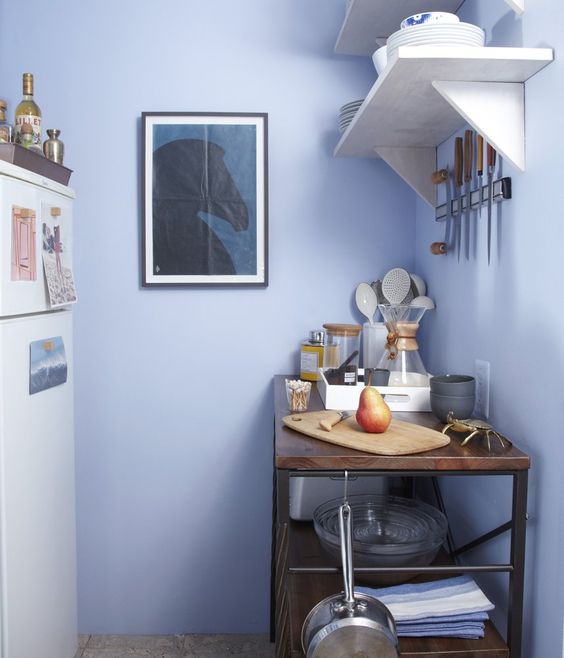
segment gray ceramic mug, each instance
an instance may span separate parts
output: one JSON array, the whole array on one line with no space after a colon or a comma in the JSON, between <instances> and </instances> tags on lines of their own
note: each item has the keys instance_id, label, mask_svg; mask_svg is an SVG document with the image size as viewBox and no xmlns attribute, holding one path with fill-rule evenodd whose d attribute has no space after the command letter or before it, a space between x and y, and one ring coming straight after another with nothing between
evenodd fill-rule
<instances>
[{"instance_id":1,"label":"gray ceramic mug","mask_svg":"<svg viewBox=\"0 0 564 658\"><path fill-rule=\"evenodd\" d=\"M374 368L364 368L364 378L365 386L387 386L389 382L390 372L388 369Z\"/></svg>"},{"instance_id":2,"label":"gray ceramic mug","mask_svg":"<svg viewBox=\"0 0 564 658\"><path fill-rule=\"evenodd\" d=\"M460 375L448 374L443 376L435 376L430 378L430 391L441 396L462 397L475 396L475 378L468 375Z\"/></svg>"},{"instance_id":3,"label":"gray ceramic mug","mask_svg":"<svg viewBox=\"0 0 564 658\"><path fill-rule=\"evenodd\" d=\"M447 422L450 413L454 419L462 420L467 419L471 417L475 404L475 398L474 394L467 396L457 396L441 395L431 392L430 395L430 405L433 413L440 421Z\"/></svg>"}]
</instances>

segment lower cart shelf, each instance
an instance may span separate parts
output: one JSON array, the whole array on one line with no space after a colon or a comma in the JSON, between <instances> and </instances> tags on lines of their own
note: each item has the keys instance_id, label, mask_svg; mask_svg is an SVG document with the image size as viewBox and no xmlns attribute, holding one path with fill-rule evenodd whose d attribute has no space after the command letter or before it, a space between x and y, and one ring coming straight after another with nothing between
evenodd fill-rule
<instances>
[{"instance_id":1,"label":"lower cart shelf","mask_svg":"<svg viewBox=\"0 0 564 658\"><path fill-rule=\"evenodd\" d=\"M509 658L509 649L491 622L486 622L484 639L472 640L453 638L400 638L400 654L402 658L475 658ZM290 645L290 658L305 658L301 647L301 629L306 616L316 603L327 597L342 591L342 576L330 574L321 576L311 575L289 575Z\"/></svg>"}]
</instances>

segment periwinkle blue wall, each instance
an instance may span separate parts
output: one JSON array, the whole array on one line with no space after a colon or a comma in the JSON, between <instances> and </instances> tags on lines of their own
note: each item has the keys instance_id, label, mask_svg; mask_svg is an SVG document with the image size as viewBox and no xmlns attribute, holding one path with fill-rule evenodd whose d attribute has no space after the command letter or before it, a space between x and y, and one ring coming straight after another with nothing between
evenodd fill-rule
<instances>
[{"instance_id":1,"label":"periwinkle blue wall","mask_svg":"<svg viewBox=\"0 0 564 658\"><path fill-rule=\"evenodd\" d=\"M425 317L424 340L428 368L433 372L474 372L475 358L491 362L491 422L531 456L527 545L523 657L562 656L564 521L562 463L562 432L564 348L561 262L564 231L561 206L564 136L564 66L559 56L564 46L564 35L556 16L562 5L555 0L538 3L527 1L525 14L520 19L500 1L478 0L464 3L460 17L485 27L489 46L554 47L556 60L526 83L526 173L520 173L504 162L503 174L513 178L513 198L493 213L492 264L487 264L486 213L482 213L477 232L477 254L468 262L451 257L436 257L429 254L428 244L443 237L443 228L434 223L432 211L422 202L417 202L416 243L416 268L426 279L438 309ZM444 479L443 485L448 507L464 510L454 531L457 540L470 540L477 530L489 530L508 519L511 501L507 494L507 483L470 479L461 487L459 479ZM497 563L508 554L509 542L506 536L479 550L482 555ZM500 608L495 617L501 622L503 615L502 578L483 581ZM453 162L453 144L451 139L439 149L439 166Z\"/></svg>"},{"instance_id":2,"label":"periwinkle blue wall","mask_svg":"<svg viewBox=\"0 0 564 658\"><path fill-rule=\"evenodd\" d=\"M75 267L79 298L75 316L79 602L80 631L86 633L263 632L268 625L272 459L272 375L297 370L299 341L324 322L363 321L351 304L355 284L376 278L395 265L413 268L414 195L382 162L332 158L339 106L366 93L375 78L370 60L333 56L332 50L346 7L340 0L225 0L146 2L100 0L95 3L28 0L23 32L21 3L5 0L0 7L0 87L12 110L20 97L22 71L33 71L46 127L60 127L76 193ZM252 111L269 113L270 285L265 289L140 289L140 116L142 111Z\"/></svg>"}]
</instances>

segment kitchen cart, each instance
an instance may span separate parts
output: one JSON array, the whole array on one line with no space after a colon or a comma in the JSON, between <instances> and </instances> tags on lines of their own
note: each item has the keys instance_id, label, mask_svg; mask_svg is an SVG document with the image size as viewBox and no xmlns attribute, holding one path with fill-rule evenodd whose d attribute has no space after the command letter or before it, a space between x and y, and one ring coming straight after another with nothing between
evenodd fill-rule
<instances>
[{"instance_id":1,"label":"kitchen cart","mask_svg":"<svg viewBox=\"0 0 564 658\"><path fill-rule=\"evenodd\" d=\"M436 486L436 476L510 476L512 483L512 515L508 522L463 546L456 548L449 537L449 551L442 553L429 567L373 568L355 568L356 579L362 574L389 574L408 573L422 577L503 572L508 574L508 599L507 636L504 640L491 622L486 622L485 638L477 640L438 638L400 638L401 658L416 658L424 656L459 658L520 658L523 603L526 508L529 457L514 446L503 448L492 444L491 453L479 438L462 448L460 436L454 436L449 446L428 452L401 456L380 456L345 448L308 437L284 426L281 418L289 414L285 388L285 376L276 376L274 380L275 406L273 522L271 601L271 631L276 643L276 658L303 658L300 636L303 621L315 603L342 590L342 578L338 564L324 555L311 523L291 519L289 513L290 478L299 477L342 476L345 470L352 475L389 476L413 481L425 476ZM455 564L454 560L465 551L506 531L511 533L509 561L495 564ZM412 423L437 428L441 427L430 413L404 413L393 415ZM309 411L324 409L314 384L309 405ZM442 508L440 492L435 486L438 502Z\"/></svg>"}]
</instances>

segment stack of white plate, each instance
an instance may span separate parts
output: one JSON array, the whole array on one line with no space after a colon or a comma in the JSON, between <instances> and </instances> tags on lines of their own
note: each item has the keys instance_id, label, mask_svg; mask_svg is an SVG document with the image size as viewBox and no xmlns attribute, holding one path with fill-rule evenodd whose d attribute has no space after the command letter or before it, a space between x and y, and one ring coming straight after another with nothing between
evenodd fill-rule
<instances>
[{"instance_id":1,"label":"stack of white plate","mask_svg":"<svg viewBox=\"0 0 564 658\"><path fill-rule=\"evenodd\" d=\"M350 123L354 117L356 113L362 104L364 99L352 101L344 105L340 108L339 117L339 128L340 132L344 132L344 131Z\"/></svg>"},{"instance_id":2,"label":"stack of white plate","mask_svg":"<svg viewBox=\"0 0 564 658\"><path fill-rule=\"evenodd\" d=\"M464 46L481 47L485 45L485 32L479 27L471 24L459 22L461 23L428 23L407 27L394 32L387 40L387 55L389 60L395 55L399 46L440 46L459 47Z\"/></svg>"}]
</instances>

